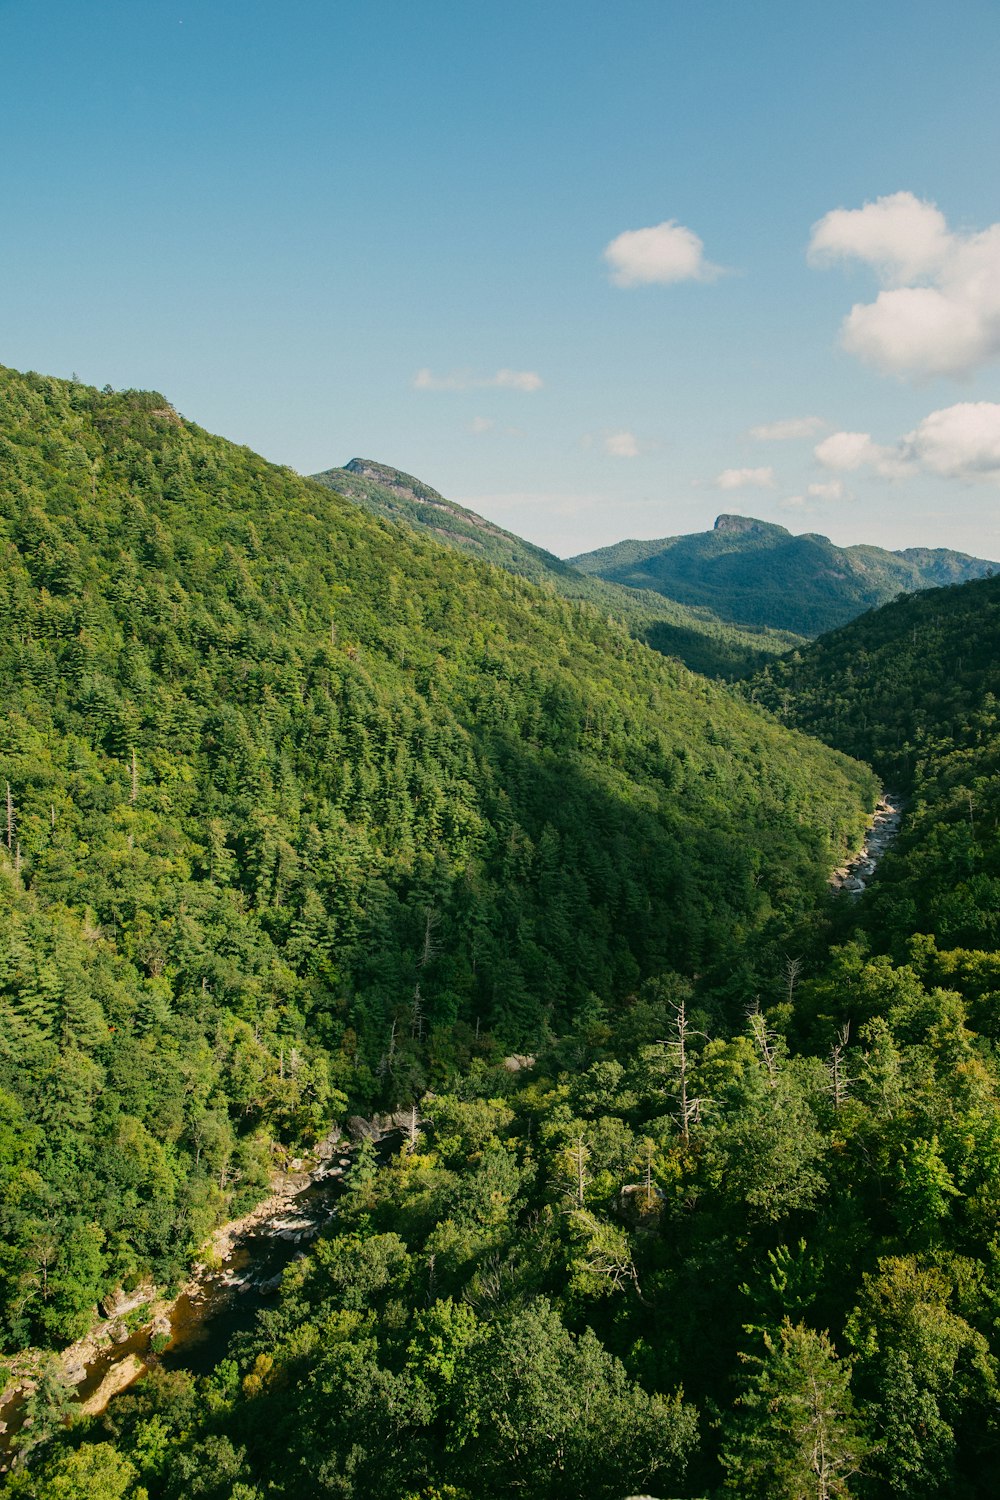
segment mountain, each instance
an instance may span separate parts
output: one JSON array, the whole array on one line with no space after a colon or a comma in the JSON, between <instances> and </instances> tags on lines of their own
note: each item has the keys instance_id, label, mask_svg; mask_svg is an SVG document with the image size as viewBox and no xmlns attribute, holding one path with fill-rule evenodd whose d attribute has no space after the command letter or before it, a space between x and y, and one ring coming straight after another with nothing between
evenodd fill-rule
<instances>
[{"instance_id":1,"label":"mountain","mask_svg":"<svg viewBox=\"0 0 1000 1500\"><path fill-rule=\"evenodd\" d=\"M343 468L332 468L310 477L386 519L406 521L446 544L457 546L488 562L540 583L553 575L573 580L577 571L551 553L524 540L454 502L448 500L421 480L374 460L353 458Z\"/></svg>"},{"instance_id":2,"label":"mountain","mask_svg":"<svg viewBox=\"0 0 1000 1500\"><path fill-rule=\"evenodd\" d=\"M793 535L783 527L741 516L720 514L712 531L650 541L627 541L570 559L571 565L582 572L634 588L654 590L684 604L706 606L723 619L743 625L767 626L815 637L902 593L983 577L999 565L953 551L912 548L897 553L866 545L841 548L818 534Z\"/></svg>"},{"instance_id":3,"label":"mountain","mask_svg":"<svg viewBox=\"0 0 1000 1500\"><path fill-rule=\"evenodd\" d=\"M0 1182L0 1332L5 1350L77 1336L107 1290L146 1276L175 1281L216 1220L239 1213L264 1194L276 1152L317 1140L346 1110L407 1103L513 1051L532 1051L580 1028L608 1029L645 981L669 973L699 983L706 1002L740 1012L759 987L758 966L777 963L786 926L822 899L826 874L858 831L877 788L873 774L640 644L605 614L397 526L184 420L157 392L116 392L0 369Z\"/></svg>"},{"instance_id":4,"label":"mountain","mask_svg":"<svg viewBox=\"0 0 1000 1500\"><path fill-rule=\"evenodd\" d=\"M194 1495L270 1500L671 1496L993 1497L1000 1430L1000 747L996 695L1000 578L908 595L769 665L738 695L652 653L603 612L433 542L184 422L156 393L110 392L0 370L0 1322L4 1352L35 1376L6 1489L21 1500L175 1500ZM140 1350L152 1367L98 1417L73 1409L60 1364L24 1343L56 1344L89 1325L102 1292L183 1276L215 1222L264 1196L273 1164L307 1153L348 1110L406 1105L407 1130L351 1146L337 1209L283 1271L233 1303L258 1315L231 1341L212 1323L193 1372L142 1306L117 1320L122 1342L98 1356L126 1374ZM793 725L866 753L907 795L903 831L859 902L829 892L825 876L874 804L876 774ZM238 1275L262 1264L245 1241Z\"/></svg>"},{"instance_id":5,"label":"mountain","mask_svg":"<svg viewBox=\"0 0 1000 1500\"><path fill-rule=\"evenodd\" d=\"M554 590L566 598L587 602L627 624L632 635L664 654L678 657L695 671L732 680L750 675L768 660L802 641L802 637L767 627L735 627L704 607L682 605L651 590L620 586L585 574L555 556L444 497L417 478L372 460L355 458L342 468L333 468L311 477L376 515L395 522L401 521L443 542Z\"/></svg>"},{"instance_id":6,"label":"mountain","mask_svg":"<svg viewBox=\"0 0 1000 1500\"><path fill-rule=\"evenodd\" d=\"M887 860L871 917L884 939L891 930L929 934L943 946L992 951L1000 948L1000 724L998 717L1000 641L1000 576L911 595L878 609L765 668L745 689L754 700L830 744L869 760L890 786L906 795L910 805L897 858Z\"/></svg>"}]
</instances>

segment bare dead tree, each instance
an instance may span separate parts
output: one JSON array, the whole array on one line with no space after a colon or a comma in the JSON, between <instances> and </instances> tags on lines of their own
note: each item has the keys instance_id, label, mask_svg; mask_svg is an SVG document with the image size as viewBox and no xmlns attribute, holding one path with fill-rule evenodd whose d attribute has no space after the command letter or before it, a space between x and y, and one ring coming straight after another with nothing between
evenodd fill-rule
<instances>
[{"instance_id":1,"label":"bare dead tree","mask_svg":"<svg viewBox=\"0 0 1000 1500\"><path fill-rule=\"evenodd\" d=\"M705 1033L691 1029L686 1012L686 1002L683 997L678 1003L670 1005L674 1015L674 1034L665 1044L666 1051L672 1061L676 1077L678 1123L685 1143L689 1142L691 1125L699 1120L703 1100L699 1097L692 1097L689 1091L690 1067L688 1040L694 1036L704 1037Z\"/></svg>"},{"instance_id":2,"label":"bare dead tree","mask_svg":"<svg viewBox=\"0 0 1000 1500\"><path fill-rule=\"evenodd\" d=\"M582 1209L584 1205L584 1195L586 1183L586 1165L590 1154L581 1132L578 1136L574 1145L569 1151L569 1158L573 1169L575 1180L575 1205L577 1209Z\"/></svg>"},{"instance_id":3,"label":"bare dead tree","mask_svg":"<svg viewBox=\"0 0 1000 1500\"><path fill-rule=\"evenodd\" d=\"M850 1029L849 1023L845 1023L832 1047L829 1064L830 1082L828 1086L832 1098L835 1111L839 1112L845 1102L851 1083L843 1058L843 1054L848 1044Z\"/></svg>"},{"instance_id":4,"label":"bare dead tree","mask_svg":"<svg viewBox=\"0 0 1000 1500\"><path fill-rule=\"evenodd\" d=\"M396 1045L397 1022L395 1016L392 1021L388 1046L386 1051L381 1057L376 1071L378 1076L382 1077L387 1072L391 1074L394 1072Z\"/></svg>"},{"instance_id":5,"label":"bare dead tree","mask_svg":"<svg viewBox=\"0 0 1000 1500\"><path fill-rule=\"evenodd\" d=\"M410 1031L411 1037L419 1041L423 1039L424 1019L424 1012L420 986L418 981L414 988L411 1009L411 1020Z\"/></svg>"},{"instance_id":6,"label":"bare dead tree","mask_svg":"<svg viewBox=\"0 0 1000 1500\"><path fill-rule=\"evenodd\" d=\"M768 1028L758 1005L748 1013L751 1033L766 1068L771 1086L776 1085L778 1057L777 1050L778 1035Z\"/></svg>"},{"instance_id":7,"label":"bare dead tree","mask_svg":"<svg viewBox=\"0 0 1000 1500\"><path fill-rule=\"evenodd\" d=\"M786 1000L789 1005L793 1005L795 987L804 965L802 957L792 957L786 954L783 972L786 984Z\"/></svg>"},{"instance_id":8,"label":"bare dead tree","mask_svg":"<svg viewBox=\"0 0 1000 1500\"><path fill-rule=\"evenodd\" d=\"M434 939L434 933L440 922L440 915L432 908L428 908L425 915L425 924L423 948L419 964L424 969L438 950L438 944Z\"/></svg>"}]
</instances>

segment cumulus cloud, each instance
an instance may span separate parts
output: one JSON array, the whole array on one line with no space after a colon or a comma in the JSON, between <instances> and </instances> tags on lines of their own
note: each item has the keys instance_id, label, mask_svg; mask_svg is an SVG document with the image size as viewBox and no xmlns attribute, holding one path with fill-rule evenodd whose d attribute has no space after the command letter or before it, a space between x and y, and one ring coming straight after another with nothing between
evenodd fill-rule
<instances>
[{"instance_id":1,"label":"cumulus cloud","mask_svg":"<svg viewBox=\"0 0 1000 1500\"><path fill-rule=\"evenodd\" d=\"M822 267L840 259L853 257L872 264L890 284L902 285L939 272L948 256L952 239L944 216L935 205L918 199L910 192L902 191L881 198L857 210L837 209L824 216L813 228L808 254L810 263Z\"/></svg>"},{"instance_id":2,"label":"cumulus cloud","mask_svg":"<svg viewBox=\"0 0 1000 1500\"><path fill-rule=\"evenodd\" d=\"M870 434L843 432L833 434L815 447L815 456L828 470L854 472L867 468L884 478L898 478L922 472L953 479L1000 481L1000 404L981 401L961 403L932 412L894 445L884 445L874 442Z\"/></svg>"},{"instance_id":3,"label":"cumulus cloud","mask_svg":"<svg viewBox=\"0 0 1000 1500\"><path fill-rule=\"evenodd\" d=\"M540 375L533 371L520 371L504 368L487 377L478 376L468 371L455 372L442 376L435 376L430 368L425 367L417 371L412 380L413 389L425 391L461 391L490 388L508 389L530 394L542 388L544 383Z\"/></svg>"},{"instance_id":4,"label":"cumulus cloud","mask_svg":"<svg viewBox=\"0 0 1000 1500\"><path fill-rule=\"evenodd\" d=\"M708 282L723 274L723 269L705 260L703 241L692 230L670 219L658 225L623 232L610 242L602 254L610 269L610 278L615 285L626 288L650 284L670 284L690 280Z\"/></svg>"},{"instance_id":5,"label":"cumulus cloud","mask_svg":"<svg viewBox=\"0 0 1000 1500\"><path fill-rule=\"evenodd\" d=\"M748 487L759 488L769 488L774 486L775 476L773 466L751 468L732 468L721 471L715 482L718 488L726 490Z\"/></svg>"},{"instance_id":6,"label":"cumulus cloud","mask_svg":"<svg viewBox=\"0 0 1000 1500\"><path fill-rule=\"evenodd\" d=\"M826 266L840 260L857 259L873 267L884 286L873 302L855 304L841 326L842 346L882 372L906 376L966 375L1000 356L1000 222L979 233L952 232L939 208L906 192L897 192L855 210L834 209L813 227L808 256L811 265Z\"/></svg>"},{"instance_id":7,"label":"cumulus cloud","mask_svg":"<svg viewBox=\"0 0 1000 1500\"><path fill-rule=\"evenodd\" d=\"M842 431L830 435L814 448L815 456L824 467L837 471L855 471L869 464L877 463L883 452L868 433Z\"/></svg>"},{"instance_id":8,"label":"cumulus cloud","mask_svg":"<svg viewBox=\"0 0 1000 1500\"><path fill-rule=\"evenodd\" d=\"M495 425L494 419L481 416L475 416L469 424L469 430L472 434L481 435L493 429Z\"/></svg>"},{"instance_id":9,"label":"cumulus cloud","mask_svg":"<svg viewBox=\"0 0 1000 1500\"><path fill-rule=\"evenodd\" d=\"M897 478L912 472L912 464L899 447L881 445L873 441L871 434L843 431L832 434L815 447L814 454L823 466L836 472L855 472L867 467L872 468L880 477Z\"/></svg>"},{"instance_id":10,"label":"cumulus cloud","mask_svg":"<svg viewBox=\"0 0 1000 1500\"><path fill-rule=\"evenodd\" d=\"M635 434L627 430L619 430L606 435L604 439L604 450L608 455L623 458L633 458L639 455L639 444Z\"/></svg>"},{"instance_id":11,"label":"cumulus cloud","mask_svg":"<svg viewBox=\"0 0 1000 1500\"><path fill-rule=\"evenodd\" d=\"M931 413L901 442L903 451L926 470L944 477L968 480L1000 480L1000 404L981 401L957 404Z\"/></svg>"},{"instance_id":12,"label":"cumulus cloud","mask_svg":"<svg viewBox=\"0 0 1000 1500\"><path fill-rule=\"evenodd\" d=\"M844 485L839 479L827 482L816 482L808 485L808 496L821 500L828 500L835 501L844 497Z\"/></svg>"},{"instance_id":13,"label":"cumulus cloud","mask_svg":"<svg viewBox=\"0 0 1000 1500\"><path fill-rule=\"evenodd\" d=\"M786 441L813 437L827 425L822 419L814 415L800 418L786 419L756 426L750 429L750 436L757 441Z\"/></svg>"}]
</instances>

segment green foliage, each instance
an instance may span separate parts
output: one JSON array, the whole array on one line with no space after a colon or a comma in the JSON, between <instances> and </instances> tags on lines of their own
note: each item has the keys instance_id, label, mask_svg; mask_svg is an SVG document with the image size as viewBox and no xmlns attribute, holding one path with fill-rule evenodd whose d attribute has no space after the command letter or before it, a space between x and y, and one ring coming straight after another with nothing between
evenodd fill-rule
<instances>
[{"instance_id":1,"label":"green foliage","mask_svg":"<svg viewBox=\"0 0 1000 1500\"><path fill-rule=\"evenodd\" d=\"M1000 1062L996 750L988 709L993 583L905 600L772 669L757 696L908 778L907 828L862 903L832 901L824 880L873 802L875 775L647 650L597 611L433 545L179 421L161 399L6 375L3 435L13 477L5 518L2 784L11 783L11 847L0 855L0 1283L8 1343L65 1336L114 1279L178 1266L216 1218L263 1190L273 1142L309 1141L345 1106L414 1105L406 1141L359 1146L336 1215L211 1377L153 1371L97 1420L62 1426L68 1394L52 1368L37 1390L12 1493L420 1500L585 1495L991 1496L999 1430ZM929 701L920 652L892 658L919 615L945 687ZM857 645L884 632L878 687ZM920 755L892 759L896 732Z\"/></svg>"},{"instance_id":2,"label":"green foliage","mask_svg":"<svg viewBox=\"0 0 1000 1500\"><path fill-rule=\"evenodd\" d=\"M346 1108L410 1101L503 1047L529 1051L596 1011L611 1016L643 978L668 966L716 982L752 931L766 951L856 830L875 783L866 769L795 736L636 642L606 615L374 519L336 495L185 423L157 393L105 391L0 371L0 616L4 730L0 758L0 1167L8 1181L1 1205L0 1332L8 1348L75 1337L111 1285L146 1272L172 1279L218 1218L244 1210L266 1189L274 1142L310 1143ZM453 1223L484 1234L511 1194L501 1153L492 1152L490 1190L466 1189L450 1211Z\"/></svg>"},{"instance_id":3,"label":"green foliage","mask_svg":"<svg viewBox=\"0 0 1000 1500\"><path fill-rule=\"evenodd\" d=\"M589 604L627 625L630 633L664 655L677 657L694 671L729 680L750 676L772 658L803 641L788 631L770 629L766 624L735 626L706 607L665 598L653 586L633 587L605 581L512 534L451 501L412 476L371 460L353 459L343 468L334 468L312 477L378 516L409 525L439 541L526 578L564 598Z\"/></svg>"},{"instance_id":4,"label":"green foliage","mask_svg":"<svg viewBox=\"0 0 1000 1500\"><path fill-rule=\"evenodd\" d=\"M886 859L874 898L866 904L866 926L901 958L913 933L932 934L939 949L996 950L1000 945L998 898L1000 894L1000 795L995 664L1000 647L1000 578L989 578L899 600L765 669L747 688L748 696L825 741L871 762L890 786L907 797L906 824L895 853Z\"/></svg>"},{"instance_id":5,"label":"green foliage","mask_svg":"<svg viewBox=\"0 0 1000 1500\"><path fill-rule=\"evenodd\" d=\"M838 1360L828 1337L785 1319L775 1337L764 1335L765 1355L747 1357L750 1372L739 1400L740 1416L732 1424L723 1456L727 1495L795 1500L808 1495L827 1500L851 1495L850 1481L859 1469L864 1447L853 1408L849 1367Z\"/></svg>"},{"instance_id":6,"label":"green foliage","mask_svg":"<svg viewBox=\"0 0 1000 1500\"><path fill-rule=\"evenodd\" d=\"M830 630L905 591L920 590L981 577L993 570L995 564L947 550L913 549L893 553L869 545L840 548L816 533L793 536L784 527L739 516L721 515L713 531L651 541L625 541L569 560L576 569L618 584L659 592L688 606L706 606L722 618L746 626L764 626L811 636Z\"/></svg>"},{"instance_id":7,"label":"green foliage","mask_svg":"<svg viewBox=\"0 0 1000 1500\"><path fill-rule=\"evenodd\" d=\"M133 1464L123 1457L108 1443L94 1443L59 1455L36 1470L18 1472L7 1480L6 1493L22 1500L146 1500L147 1492L143 1487L136 1485L137 1471Z\"/></svg>"}]
</instances>

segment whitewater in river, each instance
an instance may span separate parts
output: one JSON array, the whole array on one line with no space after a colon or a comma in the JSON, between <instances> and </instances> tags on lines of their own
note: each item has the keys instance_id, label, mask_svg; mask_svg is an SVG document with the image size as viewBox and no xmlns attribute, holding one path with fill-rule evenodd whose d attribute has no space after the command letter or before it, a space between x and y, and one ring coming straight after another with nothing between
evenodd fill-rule
<instances>
[{"instance_id":1,"label":"whitewater in river","mask_svg":"<svg viewBox=\"0 0 1000 1500\"><path fill-rule=\"evenodd\" d=\"M898 835L902 818L901 800L895 793L885 792L878 802L861 849L844 865L835 869L829 881L834 891L842 891L855 898L861 895L876 872L879 863Z\"/></svg>"}]
</instances>

